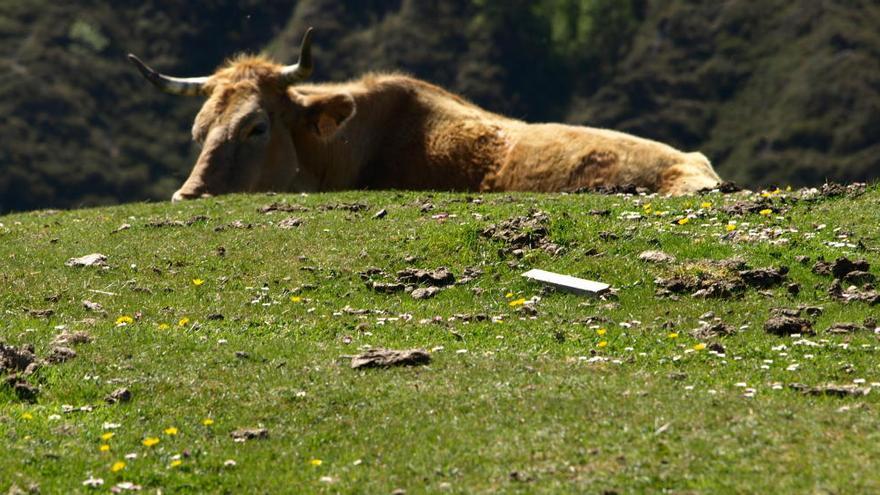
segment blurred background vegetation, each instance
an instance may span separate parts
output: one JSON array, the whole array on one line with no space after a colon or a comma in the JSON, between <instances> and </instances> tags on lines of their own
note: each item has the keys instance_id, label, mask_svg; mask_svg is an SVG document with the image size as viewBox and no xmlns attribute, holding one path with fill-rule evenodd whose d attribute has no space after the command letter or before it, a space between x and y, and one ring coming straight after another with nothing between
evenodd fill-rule
<instances>
[{"instance_id":1,"label":"blurred background vegetation","mask_svg":"<svg viewBox=\"0 0 880 495\"><path fill-rule=\"evenodd\" d=\"M157 93L124 59L132 51L159 70L176 75L205 75L235 52L264 52L284 62L294 62L304 28L315 26L316 80L342 80L370 70L403 70L458 92L490 110L531 121L558 121L613 128L664 141L685 150L701 150L711 158L721 176L747 186L819 184L825 179L845 181L873 179L880 175L880 5L874 0L305 0L282 2L199 0L189 2L0 0L0 207L0 211L107 204L144 199L165 200L186 177L197 154L188 132L201 101Z\"/></svg>"}]
</instances>

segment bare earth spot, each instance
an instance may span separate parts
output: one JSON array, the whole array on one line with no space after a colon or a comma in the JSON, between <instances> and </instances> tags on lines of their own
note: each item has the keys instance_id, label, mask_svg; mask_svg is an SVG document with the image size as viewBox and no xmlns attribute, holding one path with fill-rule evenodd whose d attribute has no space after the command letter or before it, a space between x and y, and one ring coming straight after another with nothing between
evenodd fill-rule
<instances>
[{"instance_id":1,"label":"bare earth spot","mask_svg":"<svg viewBox=\"0 0 880 495\"><path fill-rule=\"evenodd\" d=\"M431 359L430 354L426 351L421 349L403 350L382 349L372 349L361 354L352 357L351 368L356 369L374 367L409 366L428 364Z\"/></svg>"},{"instance_id":2,"label":"bare earth spot","mask_svg":"<svg viewBox=\"0 0 880 495\"><path fill-rule=\"evenodd\" d=\"M123 387L115 390L105 397L105 401L109 404L121 403L130 401L132 397L132 392L128 389Z\"/></svg>"},{"instance_id":3,"label":"bare earth spot","mask_svg":"<svg viewBox=\"0 0 880 495\"><path fill-rule=\"evenodd\" d=\"M791 383L789 387L808 395L821 395L839 397L859 397L868 395L871 391L871 387L861 387L857 385L841 385L831 384L816 386L809 386L798 383Z\"/></svg>"},{"instance_id":4,"label":"bare earth spot","mask_svg":"<svg viewBox=\"0 0 880 495\"><path fill-rule=\"evenodd\" d=\"M676 261L675 257L664 252L660 251L652 250L644 251L638 255L639 260L654 263L671 263Z\"/></svg>"},{"instance_id":5,"label":"bare earth spot","mask_svg":"<svg viewBox=\"0 0 880 495\"><path fill-rule=\"evenodd\" d=\"M265 428L241 428L231 432L230 435L235 442L242 442L257 439L267 439L269 436L269 431Z\"/></svg>"},{"instance_id":6,"label":"bare earth spot","mask_svg":"<svg viewBox=\"0 0 880 495\"><path fill-rule=\"evenodd\" d=\"M815 334L810 321L797 316L781 315L779 316L773 316L765 322L764 327L766 332L774 335L783 336L794 334Z\"/></svg>"}]
</instances>

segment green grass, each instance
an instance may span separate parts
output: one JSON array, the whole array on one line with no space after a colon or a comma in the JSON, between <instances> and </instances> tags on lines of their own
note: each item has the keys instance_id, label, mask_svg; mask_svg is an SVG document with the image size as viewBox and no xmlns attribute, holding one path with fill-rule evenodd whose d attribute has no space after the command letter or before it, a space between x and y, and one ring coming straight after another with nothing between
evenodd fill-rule
<instances>
[{"instance_id":1,"label":"green grass","mask_svg":"<svg viewBox=\"0 0 880 495\"><path fill-rule=\"evenodd\" d=\"M791 382L811 385L879 382L877 337L867 329L846 336L826 333L831 323L880 317L878 307L836 301L826 294L832 278L815 274L795 256L865 258L875 267L880 261L880 188L873 185L863 197L799 201L784 215L729 217L719 207L744 198L739 195L673 199L583 195L483 195L481 203L466 202L465 195L388 192L271 196L232 196L175 204L134 204L110 208L0 216L0 341L15 345L32 344L45 357L59 325L88 332L94 341L76 346L76 359L42 369L28 380L41 388L36 404L20 403L9 387L0 387L0 490L38 484L43 493L90 492L81 483L91 476L105 480L102 492L123 480L166 493L388 493L399 488L411 493L669 492L674 493L865 493L880 490L880 476L871 462L880 454L878 394L843 398L806 396L787 387ZM657 298L654 278L697 271L695 262L740 256L753 268L788 265L790 282L801 284L800 295L790 296L784 285L764 293L751 289L733 299ZM468 266L484 270L474 282L445 289L432 299L417 302L405 293L389 295L369 291L357 272L375 266L390 274L410 266L425 268L449 267L459 278ZM505 246L479 235L486 226L534 210L550 214L550 239L566 248L560 256L533 249L519 259L499 251ZM519 277L528 268L540 268L608 282L620 291L618 300L603 301L545 290ZM771 308L822 305L813 347L795 344L798 338L769 336L762 328ZM363 346L434 349L430 366L359 371L350 369L344 355L357 354ZM689 334L708 310L742 331L716 340L726 348L725 357L692 348L699 342ZM728 221L740 221L739 231L790 228L787 244L722 240ZM97 251L108 256L109 269L66 267L65 260ZM235 443L228 434L239 427L268 427L269 439ZM679 259L669 267L638 261L639 252L659 248ZM257 208L279 200L309 207L305 212L261 214ZM540 295L535 319L521 315L508 301ZM618 218L647 204L669 215L637 221ZM132 402L107 406L102 398L122 385L133 391ZM465 323L447 320L456 313L483 313L503 320ZM108 452L99 452L104 422L119 423ZM357 201L370 205L368 211L322 210L322 205ZM209 217L186 226L151 227L151 221L190 219L198 214ZM673 222L705 201L713 204L683 226ZM866 248L830 247L844 231ZM605 336L583 321L590 316L607 318ZM286 231L274 225L293 215L304 224ZM103 304L105 316L84 309L85 299ZM346 306L385 312L358 316L342 311ZM62 405L93 406L92 410L63 414ZM120 472L111 472L111 464L137 453ZM238 219L253 228L215 230ZM32 309L54 309L49 319L30 316ZM116 326L117 317L140 315L132 325ZM145 437L159 437L157 446L143 446ZM432 212L419 211L426 200L436 205ZM389 211L384 219L371 218L382 207ZM179 466L169 467L174 456L185 453ZM439 315L445 323L423 323ZM590 213L609 208L609 217ZM785 193L772 197L783 205Z\"/></svg>"}]
</instances>

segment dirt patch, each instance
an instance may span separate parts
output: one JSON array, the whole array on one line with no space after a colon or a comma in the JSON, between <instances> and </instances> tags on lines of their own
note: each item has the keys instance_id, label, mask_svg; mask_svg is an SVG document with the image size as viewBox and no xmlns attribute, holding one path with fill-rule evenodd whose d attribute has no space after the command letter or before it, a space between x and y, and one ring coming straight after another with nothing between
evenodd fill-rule
<instances>
[{"instance_id":1,"label":"dirt patch","mask_svg":"<svg viewBox=\"0 0 880 495\"><path fill-rule=\"evenodd\" d=\"M647 188L639 187L631 183L612 186L599 186L578 188L572 192L576 194L587 193L594 193L610 195L622 194L629 195L646 194L650 192Z\"/></svg>"},{"instance_id":2,"label":"dirt patch","mask_svg":"<svg viewBox=\"0 0 880 495\"><path fill-rule=\"evenodd\" d=\"M39 392L38 388L30 384L25 380L18 376L13 375L5 378L3 384L11 388L16 396L20 401L32 403L36 402Z\"/></svg>"},{"instance_id":3,"label":"dirt patch","mask_svg":"<svg viewBox=\"0 0 880 495\"><path fill-rule=\"evenodd\" d=\"M52 346L66 346L90 343L92 339L88 333L83 331L71 332L67 330L64 330L52 340Z\"/></svg>"},{"instance_id":4,"label":"dirt patch","mask_svg":"<svg viewBox=\"0 0 880 495\"><path fill-rule=\"evenodd\" d=\"M28 346L20 348L2 343L0 343L0 373L24 373L37 362L37 358L34 352L33 346Z\"/></svg>"},{"instance_id":5,"label":"dirt patch","mask_svg":"<svg viewBox=\"0 0 880 495\"><path fill-rule=\"evenodd\" d=\"M828 182L823 184L819 191L820 195L827 198L846 196L852 198L857 197L865 193L867 187L866 183L860 183L858 182L846 185L834 182Z\"/></svg>"},{"instance_id":6,"label":"dirt patch","mask_svg":"<svg viewBox=\"0 0 880 495\"><path fill-rule=\"evenodd\" d=\"M411 295L414 299L421 300L431 298L442 290L438 287L430 286L428 287L414 289L411 293Z\"/></svg>"},{"instance_id":7,"label":"dirt patch","mask_svg":"<svg viewBox=\"0 0 880 495\"><path fill-rule=\"evenodd\" d=\"M821 275L831 275L838 279L842 279L852 272L868 272L870 268L869 262L862 260L857 260L853 261L846 257L839 257L833 262L828 262L820 256L812 268L813 273Z\"/></svg>"},{"instance_id":8,"label":"dirt patch","mask_svg":"<svg viewBox=\"0 0 880 495\"><path fill-rule=\"evenodd\" d=\"M551 254L558 254L562 248L549 240L549 226L550 220L547 213L540 211L533 211L529 215L514 217L497 224L491 224L480 232L481 236L494 240L503 242L505 246L504 251L511 254L518 250L521 252L527 249L542 249Z\"/></svg>"},{"instance_id":9,"label":"dirt patch","mask_svg":"<svg viewBox=\"0 0 880 495\"><path fill-rule=\"evenodd\" d=\"M424 284L432 286L447 286L455 283L455 277L446 267L440 267L434 270L429 270L413 268L408 268L397 272L397 278L400 283L407 284Z\"/></svg>"},{"instance_id":10,"label":"dirt patch","mask_svg":"<svg viewBox=\"0 0 880 495\"><path fill-rule=\"evenodd\" d=\"M109 394L105 397L105 401L109 404L114 404L119 403L128 402L132 399L133 395L129 389L123 387L115 390Z\"/></svg>"},{"instance_id":11,"label":"dirt patch","mask_svg":"<svg viewBox=\"0 0 880 495\"><path fill-rule=\"evenodd\" d=\"M850 286L844 289L841 284L840 280L835 280L829 289L829 295L834 298L846 302L864 302L870 305L875 305L880 304L880 295L871 285L866 285L861 289L854 286Z\"/></svg>"},{"instance_id":12,"label":"dirt patch","mask_svg":"<svg viewBox=\"0 0 880 495\"><path fill-rule=\"evenodd\" d=\"M780 336L788 336L793 334L810 335L816 334L810 321L798 316L793 316L786 314L771 316L764 324L764 330L768 333Z\"/></svg>"},{"instance_id":13,"label":"dirt patch","mask_svg":"<svg viewBox=\"0 0 880 495\"><path fill-rule=\"evenodd\" d=\"M265 428L241 428L230 432L230 436L237 442L244 442L249 440L262 439L269 439L269 431Z\"/></svg>"},{"instance_id":14,"label":"dirt patch","mask_svg":"<svg viewBox=\"0 0 880 495\"><path fill-rule=\"evenodd\" d=\"M864 328L863 326L852 323L839 322L837 323L833 323L826 332L833 334L850 334Z\"/></svg>"},{"instance_id":15,"label":"dirt patch","mask_svg":"<svg viewBox=\"0 0 880 495\"><path fill-rule=\"evenodd\" d=\"M356 356L351 356L351 369L378 367L407 366L424 365L430 363L431 359L430 354L426 351L422 349L403 350L380 349L372 349Z\"/></svg>"},{"instance_id":16,"label":"dirt patch","mask_svg":"<svg viewBox=\"0 0 880 495\"><path fill-rule=\"evenodd\" d=\"M356 213L368 210L369 206L365 204L361 203L335 203L333 204L328 204L319 206L318 209L322 211L339 210L347 211L351 212Z\"/></svg>"},{"instance_id":17,"label":"dirt patch","mask_svg":"<svg viewBox=\"0 0 880 495\"><path fill-rule=\"evenodd\" d=\"M734 335L737 331L734 327L719 320L702 323L700 327L692 331L691 334L694 338L701 340L706 340Z\"/></svg>"},{"instance_id":18,"label":"dirt patch","mask_svg":"<svg viewBox=\"0 0 880 495\"><path fill-rule=\"evenodd\" d=\"M796 390L807 395L822 396L845 397L862 397L867 395L871 392L871 387L866 387L855 385L844 385L830 384L815 386L810 386L798 383L790 383L789 388Z\"/></svg>"},{"instance_id":19,"label":"dirt patch","mask_svg":"<svg viewBox=\"0 0 880 495\"><path fill-rule=\"evenodd\" d=\"M258 212L265 214L275 212L306 212L311 210L307 207L296 204L280 203L276 202L268 205L263 206L257 209Z\"/></svg>"},{"instance_id":20,"label":"dirt patch","mask_svg":"<svg viewBox=\"0 0 880 495\"><path fill-rule=\"evenodd\" d=\"M751 287L763 289L777 286L784 281L789 270L788 267L782 266L777 268L767 268L739 271L738 274L745 284Z\"/></svg>"},{"instance_id":21,"label":"dirt patch","mask_svg":"<svg viewBox=\"0 0 880 495\"><path fill-rule=\"evenodd\" d=\"M657 290L655 294L659 297L668 297L678 294L689 294L694 297L707 298L729 298L744 293L748 288L765 289L779 285L787 279L788 267L750 269L742 259L735 258L725 260L696 262L675 270L682 273L669 277L660 277L654 280Z\"/></svg>"},{"instance_id":22,"label":"dirt patch","mask_svg":"<svg viewBox=\"0 0 880 495\"><path fill-rule=\"evenodd\" d=\"M301 225L302 225L303 221L301 218L295 217L291 217L280 221L275 226L281 229L292 229Z\"/></svg>"},{"instance_id":23,"label":"dirt patch","mask_svg":"<svg viewBox=\"0 0 880 495\"><path fill-rule=\"evenodd\" d=\"M68 347L60 346L56 346L51 350L49 354L46 358L46 362L51 365L63 363L76 357L76 352L72 349Z\"/></svg>"},{"instance_id":24,"label":"dirt patch","mask_svg":"<svg viewBox=\"0 0 880 495\"><path fill-rule=\"evenodd\" d=\"M638 259L642 261L653 263L671 263L676 261L675 257L664 252L660 251L653 250L643 251L643 252L639 254Z\"/></svg>"}]
</instances>

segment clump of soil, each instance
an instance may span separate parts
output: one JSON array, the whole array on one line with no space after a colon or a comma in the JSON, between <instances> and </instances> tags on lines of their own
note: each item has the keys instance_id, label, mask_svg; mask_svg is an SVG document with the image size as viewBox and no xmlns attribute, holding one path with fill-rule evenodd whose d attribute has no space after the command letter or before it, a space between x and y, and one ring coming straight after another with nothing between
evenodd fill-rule
<instances>
[{"instance_id":1,"label":"clump of soil","mask_svg":"<svg viewBox=\"0 0 880 495\"><path fill-rule=\"evenodd\" d=\"M701 340L706 340L733 335L736 333L736 329L732 326L717 319L716 319L711 322L703 322L700 327L691 332L691 335L695 338Z\"/></svg>"},{"instance_id":2,"label":"clump of soil","mask_svg":"<svg viewBox=\"0 0 880 495\"><path fill-rule=\"evenodd\" d=\"M369 350L359 355L352 357L351 368L356 369L374 367L406 366L423 365L429 363L431 359L430 354L426 351L422 349L402 350L383 349L378 348Z\"/></svg>"},{"instance_id":3,"label":"clump of soil","mask_svg":"<svg viewBox=\"0 0 880 495\"><path fill-rule=\"evenodd\" d=\"M602 185L593 187L587 187L579 188L572 192L576 194L583 193L594 193L610 195L622 194L629 195L646 194L650 192L647 188L639 187L631 183L624 184L611 186Z\"/></svg>"},{"instance_id":4,"label":"clump of soil","mask_svg":"<svg viewBox=\"0 0 880 495\"><path fill-rule=\"evenodd\" d=\"M846 185L834 182L826 182L821 188L819 192L822 196L827 198L844 196L849 197L856 197L865 193L867 184L858 182Z\"/></svg>"},{"instance_id":5,"label":"clump of soil","mask_svg":"<svg viewBox=\"0 0 880 495\"><path fill-rule=\"evenodd\" d=\"M711 298L728 298L745 292L748 288L765 289L777 286L787 279L788 268L784 266L772 268L749 269L741 259L733 258L726 260L695 263L685 268L686 273L676 275L666 278L658 278L654 281L658 289L656 293L660 297L678 294L689 294L694 297Z\"/></svg>"},{"instance_id":6,"label":"clump of soil","mask_svg":"<svg viewBox=\"0 0 880 495\"><path fill-rule=\"evenodd\" d=\"M533 211L529 215L514 217L497 224L490 225L481 232L481 236L494 240L501 241L505 244L505 251L513 255L515 251L521 252L528 249L542 249L552 254L558 254L562 248L549 240L549 226L550 220L547 213L540 211Z\"/></svg>"},{"instance_id":7,"label":"clump of soil","mask_svg":"<svg viewBox=\"0 0 880 495\"><path fill-rule=\"evenodd\" d=\"M786 336L794 334L809 335L815 334L810 321L799 316L795 316L799 313L796 309L794 315L789 312L781 312L771 316L764 324L764 330L768 333L780 336Z\"/></svg>"},{"instance_id":8,"label":"clump of soil","mask_svg":"<svg viewBox=\"0 0 880 495\"><path fill-rule=\"evenodd\" d=\"M429 270L413 268L408 268L397 272L397 279L400 283L407 284L421 284L433 286L447 286L455 283L455 276L445 267L440 267L435 270Z\"/></svg>"},{"instance_id":9,"label":"clump of soil","mask_svg":"<svg viewBox=\"0 0 880 495\"><path fill-rule=\"evenodd\" d=\"M269 436L269 431L265 428L241 428L230 432L230 436L237 442L242 442L257 439L267 439Z\"/></svg>"},{"instance_id":10,"label":"clump of soil","mask_svg":"<svg viewBox=\"0 0 880 495\"><path fill-rule=\"evenodd\" d=\"M872 387L861 387L857 385L841 385L831 384L815 386L808 386L804 384L796 383L791 383L789 387L807 395L842 397L857 397L869 395Z\"/></svg>"},{"instance_id":11,"label":"clump of soil","mask_svg":"<svg viewBox=\"0 0 880 495\"><path fill-rule=\"evenodd\" d=\"M368 205L361 203L333 203L319 206L319 210L323 211L338 210L342 210L356 213L370 209Z\"/></svg>"},{"instance_id":12,"label":"clump of soil","mask_svg":"<svg viewBox=\"0 0 880 495\"><path fill-rule=\"evenodd\" d=\"M277 202L258 208L257 211L264 214L278 211L279 212L305 212L310 210L309 208L301 205L296 204L280 203Z\"/></svg>"},{"instance_id":13,"label":"clump of soil","mask_svg":"<svg viewBox=\"0 0 880 495\"><path fill-rule=\"evenodd\" d=\"M837 279L842 279L853 272L869 272L870 266L866 260L857 260L853 261L846 257L839 257L833 262L827 262L821 256L813 266L812 271L817 274L822 275L832 275Z\"/></svg>"},{"instance_id":14,"label":"clump of soil","mask_svg":"<svg viewBox=\"0 0 880 495\"><path fill-rule=\"evenodd\" d=\"M105 401L109 404L128 402L132 399L132 392L127 388L123 387L115 390L109 394L105 397Z\"/></svg>"}]
</instances>

